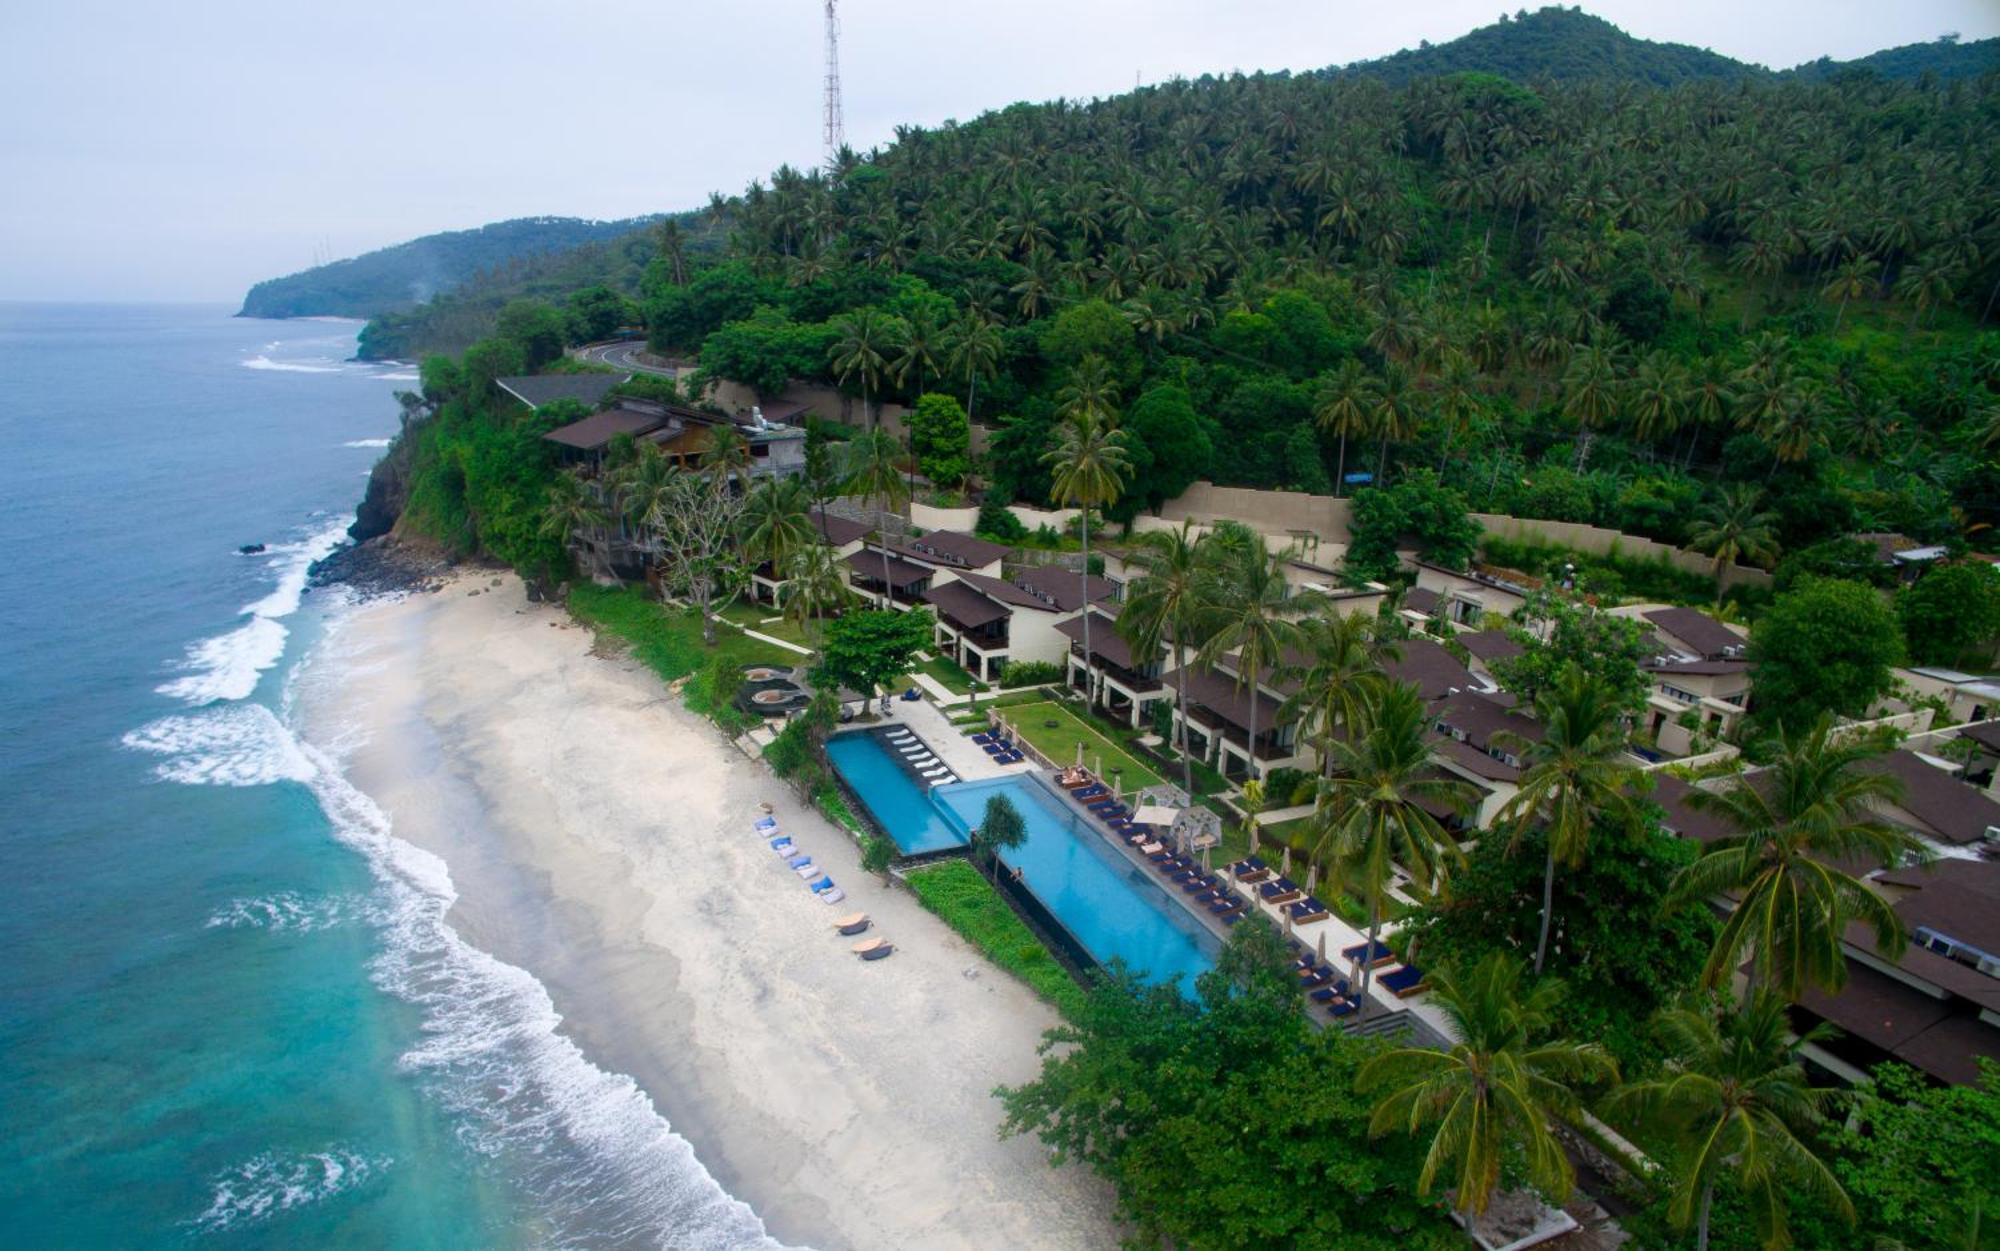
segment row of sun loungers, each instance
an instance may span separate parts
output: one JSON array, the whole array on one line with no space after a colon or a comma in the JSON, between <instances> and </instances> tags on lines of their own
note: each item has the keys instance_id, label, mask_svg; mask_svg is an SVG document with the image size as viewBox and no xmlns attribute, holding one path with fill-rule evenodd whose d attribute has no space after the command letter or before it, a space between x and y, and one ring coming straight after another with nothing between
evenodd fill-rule
<instances>
[{"instance_id":1,"label":"row of sun loungers","mask_svg":"<svg viewBox=\"0 0 2000 1251\"><path fill-rule=\"evenodd\" d=\"M1001 735L981 732L970 736L972 741L977 744L998 764L1011 764L1020 762L1026 757L1011 740Z\"/></svg>"},{"instance_id":2,"label":"row of sun loungers","mask_svg":"<svg viewBox=\"0 0 2000 1251\"><path fill-rule=\"evenodd\" d=\"M844 891L814 863L811 856L798 848L793 839L780 831L776 819L766 814L753 821L753 832L765 839L769 849L806 882L817 898L830 905L845 900Z\"/></svg>"},{"instance_id":3,"label":"row of sun loungers","mask_svg":"<svg viewBox=\"0 0 2000 1251\"><path fill-rule=\"evenodd\" d=\"M933 784L941 784L958 781L956 776L916 734L899 727L885 732L884 737L891 747L927 781Z\"/></svg>"}]
</instances>

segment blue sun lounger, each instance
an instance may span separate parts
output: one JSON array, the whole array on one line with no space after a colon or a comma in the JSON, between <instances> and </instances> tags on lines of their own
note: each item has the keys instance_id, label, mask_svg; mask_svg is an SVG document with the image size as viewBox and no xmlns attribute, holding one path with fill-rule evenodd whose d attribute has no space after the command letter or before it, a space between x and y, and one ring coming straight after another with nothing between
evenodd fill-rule
<instances>
[{"instance_id":1,"label":"blue sun lounger","mask_svg":"<svg viewBox=\"0 0 2000 1251\"><path fill-rule=\"evenodd\" d=\"M1394 960L1394 953L1384 944L1377 942L1372 945L1365 942L1342 949L1340 953L1343 958L1372 967Z\"/></svg>"},{"instance_id":2,"label":"blue sun lounger","mask_svg":"<svg viewBox=\"0 0 2000 1251\"><path fill-rule=\"evenodd\" d=\"M1404 965L1377 978L1375 983L1401 996L1417 994L1427 988L1423 973L1415 965Z\"/></svg>"}]
</instances>

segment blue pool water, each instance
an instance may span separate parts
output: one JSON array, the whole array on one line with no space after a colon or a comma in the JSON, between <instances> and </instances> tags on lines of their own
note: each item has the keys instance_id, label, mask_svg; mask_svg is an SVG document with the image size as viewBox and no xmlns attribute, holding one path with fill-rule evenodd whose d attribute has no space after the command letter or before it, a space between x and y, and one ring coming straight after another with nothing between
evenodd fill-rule
<instances>
[{"instance_id":1,"label":"blue pool water","mask_svg":"<svg viewBox=\"0 0 2000 1251\"><path fill-rule=\"evenodd\" d=\"M965 832L946 820L924 789L916 783L872 733L853 733L834 736L827 742L826 751L836 770L862 801L879 827L886 831L905 856L963 846L968 842Z\"/></svg>"},{"instance_id":2,"label":"blue pool water","mask_svg":"<svg viewBox=\"0 0 2000 1251\"><path fill-rule=\"evenodd\" d=\"M1150 981L1174 980L1190 991L1194 977L1214 966L1218 941L1166 894L1163 887L1112 849L1097 832L1084 827L1084 819L1034 782L1012 777L938 787L934 797L964 829L978 825L990 796L1005 794L1022 814L1027 828L1027 842L1002 856L1003 864L1021 871L1023 883L1100 964L1118 959Z\"/></svg>"}]
</instances>

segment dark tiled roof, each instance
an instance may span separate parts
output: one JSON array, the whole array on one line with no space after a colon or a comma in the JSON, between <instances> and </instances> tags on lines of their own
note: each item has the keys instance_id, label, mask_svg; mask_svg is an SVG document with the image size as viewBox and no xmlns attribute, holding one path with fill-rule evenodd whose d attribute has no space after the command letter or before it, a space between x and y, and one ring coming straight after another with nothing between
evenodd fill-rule
<instances>
[{"instance_id":1,"label":"dark tiled roof","mask_svg":"<svg viewBox=\"0 0 2000 1251\"><path fill-rule=\"evenodd\" d=\"M1412 638L1399 643L1401 658L1383 663L1384 671L1393 681L1416 684L1422 699L1427 702L1441 698L1457 690L1475 689L1480 684L1467 669L1440 644L1430 640Z\"/></svg>"},{"instance_id":2,"label":"dark tiled roof","mask_svg":"<svg viewBox=\"0 0 2000 1251\"><path fill-rule=\"evenodd\" d=\"M914 560L955 569L978 568L1001 558L1010 549L1004 545L995 543L964 533L939 530L892 544L892 549Z\"/></svg>"},{"instance_id":3,"label":"dark tiled roof","mask_svg":"<svg viewBox=\"0 0 2000 1251\"><path fill-rule=\"evenodd\" d=\"M1092 604L1115 597L1117 586L1108 579L1054 566L1040 566L1021 570L1012 580L1017 587L1027 591L1058 611L1069 612L1083 607L1086 594Z\"/></svg>"},{"instance_id":4,"label":"dark tiled roof","mask_svg":"<svg viewBox=\"0 0 2000 1251\"><path fill-rule=\"evenodd\" d=\"M1206 707L1222 719L1239 728L1248 731L1251 705L1249 688L1239 688L1233 680L1214 672L1196 671L1187 676L1186 690L1189 701ZM1280 724L1281 705L1279 701L1258 690L1256 694L1256 721L1259 733Z\"/></svg>"},{"instance_id":5,"label":"dark tiled roof","mask_svg":"<svg viewBox=\"0 0 2000 1251\"><path fill-rule=\"evenodd\" d=\"M1993 878L2000 866L1989 862L1950 859L1938 861L1920 871L1932 879L1896 904L1896 910L1913 932L1920 927L2000 957L2000 892L1995 892Z\"/></svg>"},{"instance_id":6,"label":"dark tiled roof","mask_svg":"<svg viewBox=\"0 0 2000 1251\"><path fill-rule=\"evenodd\" d=\"M1645 618L1665 633L1687 645L1689 649L1702 658L1717 659L1746 646L1746 640L1710 616L1692 608L1674 607L1654 610L1645 614Z\"/></svg>"},{"instance_id":7,"label":"dark tiled roof","mask_svg":"<svg viewBox=\"0 0 2000 1251\"><path fill-rule=\"evenodd\" d=\"M1093 655L1121 668L1136 672L1144 666L1135 660L1132 650L1125 640L1117 634L1115 620L1094 609L1090 614L1090 649ZM1078 644L1082 644L1084 628L1083 615L1058 623L1056 630ZM1159 659L1166 649L1158 648L1155 654L1155 660Z\"/></svg>"},{"instance_id":8,"label":"dark tiled roof","mask_svg":"<svg viewBox=\"0 0 2000 1251\"><path fill-rule=\"evenodd\" d=\"M1471 655L1485 662L1507 659L1523 654L1524 648L1502 630L1484 630L1459 635L1456 641L1463 645Z\"/></svg>"},{"instance_id":9,"label":"dark tiled roof","mask_svg":"<svg viewBox=\"0 0 2000 1251\"><path fill-rule=\"evenodd\" d=\"M666 424L662 416L619 408L597 413L549 432L542 437L552 442L585 451L599 451L619 435L641 436Z\"/></svg>"},{"instance_id":10,"label":"dark tiled roof","mask_svg":"<svg viewBox=\"0 0 2000 1251\"><path fill-rule=\"evenodd\" d=\"M847 556L843 562L854 572L877 583L882 580L884 561L881 548L868 547ZM935 572L932 568L903 560L892 555L888 558L889 576L893 586L907 586L933 576Z\"/></svg>"},{"instance_id":11,"label":"dark tiled roof","mask_svg":"<svg viewBox=\"0 0 2000 1251\"><path fill-rule=\"evenodd\" d=\"M831 546L840 547L863 538L872 532L873 527L868 524L816 509L811 516L816 530L823 530L826 540Z\"/></svg>"},{"instance_id":12,"label":"dark tiled roof","mask_svg":"<svg viewBox=\"0 0 2000 1251\"><path fill-rule=\"evenodd\" d=\"M573 400L592 408L598 407L612 388L630 379L631 374L582 373L578 374L551 374L506 377L495 380L497 385L533 409L560 400Z\"/></svg>"},{"instance_id":13,"label":"dark tiled roof","mask_svg":"<svg viewBox=\"0 0 2000 1251\"><path fill-rule=\"evenodd\" d=\"M2000 803L1942 769L1926 763L1911 752L1899 748L1862 767L1889 773L1903 783L1904 795L1897 805L1916 817L1946 841L1963 845L1982 839L1988 826L2000 826Z\"/></svg>"},{"instance_id":14,"label":"dark tiled roof","mask_svg":"<svg viewBox=\"0 0 2000 1251\"><path fill-rule=\"evenodd\" d=\"M1412 586L1405 593L1401 604L1404 609L1417 612L1428 616L1434 614L1442 603L1442 599L1436 592L1426 588Z\"/></svg>"},{"instance_id":15,"label":"dark tiled roof","mask_svg":"<svg viewBox=\"0 0 2000 1251\"><path fill-rule=\"evenodd\" d=\"M1648 659L1639 666L1646 671L1664 675L1678 673L1693 676L1723 676L1748 672L1750 665L1748 661L1739 659L1705 660L1700 659L1685 661L1674 659L1661 660Z\"/></svg>"},{"instance_id":16,"label":"dark tiled roof","mask_svg":"<svg viewBox=\"0 0 2000 1251\"><path fill-rule=\"evenodd\" d=\"M1972 1085L1980 1080L1978 1057L2000 1061L2000 1029L1979 1019L1964 1015L1952 1015L1896 1048L1897 1057L1944 1081L1960 1085Z\"/></svg>"},{"instance_id":17,"label":"dark tiled roof","mask_svg":"<svg viewBox=\"0 0 2000 1251\"><path fill-rule=\"evenodd\" d=\"M2000 721L1983 721L1962 727L1957 732L1957 736L1969 739L1990 751L2000 752Z\"/></svg>"},{"instance_id":18,"label":"dark tiled roof","mask_svg":"<svg viewBox=\"0 0 2000 1251\"><path fill-rule=\"evenodd\" d=\"M992 598L1013 606L1043 611L1054 611L1051 606L1026 590L1002 578L968 572L957 574L959 579Z\"/></svg>"},{"instance_id":19,"label":"dark tiled roof","mask_svg":"<svg viewBox=\"0 0 2000 1251\"><path fill-rule=\"evenodd\" d=\"M1488 755L1482 750L1444 734L1433 733L1430 740L1433 751L1442 758L1456 764L1478 777L1494 781L1513 782L1520 778L1520 769Z\"/></svg>"},{"instance_id":20,"label":"dark tiled roof","mask_svg":"<svg viewBox=\"0 0 2000 1251\"><path fill-rule=\"evenodd\" d=\"M1461 693L1442 700L1432 710L1440 721L1465 734L1469 742L1481 749L1491 745L1494 738L1503 732L1511 733L1532 744L1544 738L1543 728L1531 718L1511 711L1481 693ZM1524 749L1515 747L1515 755Z\"/></svg>"},{"instance_id":21,"label":"dark tiled roof","mask_svg":"<svg viewBox=\"0 0 2000 1251\"><path fill-rule=\"evenodd\" d=\"M1806 991L1799 1002L1816 1014L1869 1043L1893 1053L1901 1045L1943 1020L1951 1011L1949 1004L1865 965L1849 961L1847 984L1838 995L1829 995L1815 987Z\"/></svg>"},{"instance_id":22,"label":"dark tiled roof","mask_svg":"<svg viewBox=\"0 0 2000 1251\"><path fill-rule=\"evenodd\" d=\"M1654 786L1650 797L1662 808L1664 826L1677 836L1707 843L1733 835L1737 831L1720 816L1696 808L1689 800L1697 788L1673 774L1662 771L1653 774Z\"/></svg>"},{"instance_id":23,"label":"dark tiled roof","mask_svg":"<svg viewBox=\"0 0 2000 1251\"><path fill-rule=\"evenodd\" d=\"M962 581L954 581L930 588L923 593L923 598L938 609L940 613L963 628L974 629L1011 616L1011 609L994 601Z\"/></svg>"},{"instance_id":24,"label":"dark tiled roof","mask_svg":"<svg viewBox=\"0 0 2000 1251\"><path fill-rule=\"evenodd\" d=\"M1979 893L2000 902L2000 861L1947 858L1925 865L1890 870L1880 875L1880 880L1888 884L1919 889L1947 880L1964 889Z\"/></svg>"},{"instance_id":25,"label":"dark tiled roof","mask_svg":"<svg viewBox=\"0 0 2000 1251\"><path fill-rule=\"evenodd\" d=\"M1851 535L1852 539L1867 544L1875 549L1879 561L1885 565L1893 564L1895 554L1902 551L1914 550L1920 546L1913 540L1899 533L1887 532L1867 532Z\"/></svg>"}]
</instances>

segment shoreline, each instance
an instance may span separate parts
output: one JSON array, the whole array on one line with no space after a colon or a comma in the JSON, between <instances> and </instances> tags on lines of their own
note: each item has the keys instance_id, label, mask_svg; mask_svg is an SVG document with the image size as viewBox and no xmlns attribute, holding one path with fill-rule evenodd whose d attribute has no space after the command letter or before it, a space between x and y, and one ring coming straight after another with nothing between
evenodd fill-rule
<instances>
[{"instance_id":1,"label":"shoreline","mask_svg":"<svg viewBox=\"0 0 2000 1251\"><path fill-rule=\"evenodd\" d=\"M350 755L349 776L390 814L397 835L446 859L459 895L447 918L468 942L535 975L564 1016L560 1027L598 1066L632 1077L719 1185L755 1211L775 1239L812 1248L1101 1247L1117 1241L1110 1189L1075 1166L1056 1171L1033 1139L999 1140L993 1086L1032 1077L1040 1035L1057 1017L1033 992L991 965L905 891L891 891L860 870L853 842L684 706L641 664L596 648L594 635L557 606L529 603L518 579L484 570L453 576L439 593L357 606L343 628L345 677L336 693L303 710L315 727L365 739ZM850 895L833 909L814 899L749 829L763 801ZM898 951L888 962L863 964L831 930L833 916L867 910Z\"/></svg>"}]
</instances>

